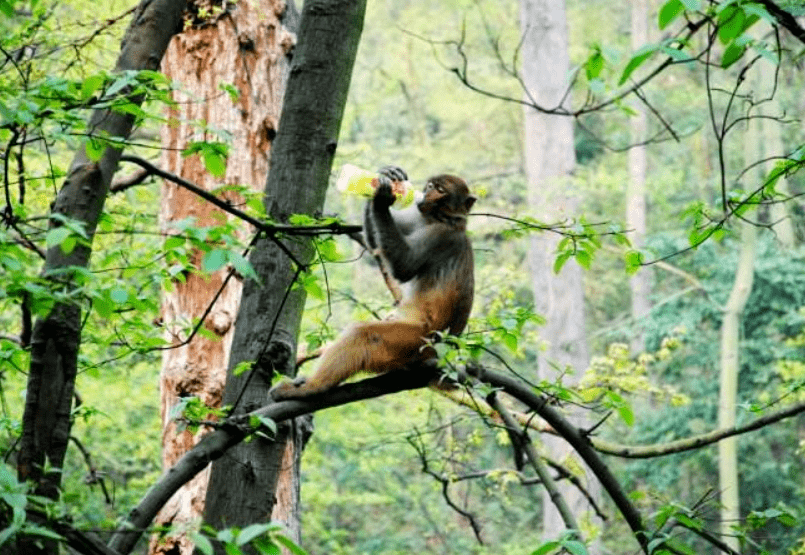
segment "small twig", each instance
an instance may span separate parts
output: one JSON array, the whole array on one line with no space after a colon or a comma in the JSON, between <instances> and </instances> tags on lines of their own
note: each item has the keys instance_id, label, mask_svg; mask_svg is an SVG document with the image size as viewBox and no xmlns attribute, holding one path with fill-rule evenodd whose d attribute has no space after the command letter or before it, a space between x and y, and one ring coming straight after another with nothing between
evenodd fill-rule
<instances>
[{"instance_id":1,"label":"small twig","mask_svg":"<svg viewBox=\"0 0 805 555\"><path fill-rule=\"evenodd\" d=\"M430 469L425 449L420 434L407 437L409 443L415 450L419 456L422 467L422 471L435 479L442 484L442 493L446 503L455 511L466 519L469 523L479 544L484 545L482 534L481 526L477 521L474 515L458 506L451 498L449 490L451 479L436 472Z\"/></svg>"},{"instance_id":2,"label":"small twig","mask_svg":"<svg viewBox=\"0 0 805 555\"><path fill-rule=\"evenodd\" d=\"M100 484L101 489L104 495L105 501L107 505L111 505L112 501L103 478L99 474L97 469L92 461L92 458L90 453L76 437L70 435L70 440L74 443L82 455L88 468L88 479L84 481L90 485L94 483Z\"/></svg>"}]
</instances>

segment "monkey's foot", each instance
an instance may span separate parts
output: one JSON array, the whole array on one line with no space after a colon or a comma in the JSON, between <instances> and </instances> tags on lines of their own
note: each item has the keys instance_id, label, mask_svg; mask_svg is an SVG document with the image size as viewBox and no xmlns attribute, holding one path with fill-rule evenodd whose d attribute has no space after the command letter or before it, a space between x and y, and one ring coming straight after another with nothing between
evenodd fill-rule
<instances>
[{"instance_id":1,"label":"monkey's foot","mask_svg":"<svg viewBox=\"0 0 805 555\"><path fill-rule=\"evenodd\" d=\"M304 377L298 377L292 380L283 380L271 389L269 392L270 397L275 401L300 398L306 396L299 388L305 384L306 380Z\"/></svg>"}]
</instances>

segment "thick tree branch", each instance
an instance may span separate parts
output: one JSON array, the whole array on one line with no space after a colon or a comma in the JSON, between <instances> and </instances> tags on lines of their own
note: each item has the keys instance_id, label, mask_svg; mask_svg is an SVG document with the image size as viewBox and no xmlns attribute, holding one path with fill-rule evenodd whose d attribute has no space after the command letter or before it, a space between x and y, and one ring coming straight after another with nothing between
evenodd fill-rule
<instances>
[{"instance_id":1,"label":"thick tree branch","mask_svg":"<svg viewBox=\"0 0 805 555\"><path fill-rule=\"evenodd\" d=\"M775 3L770 0L756 0L759 4L763 5L770 14L777 20L780 25L786 29L796 38L805 44L805 30L799 24L794 16L781 8Z\"/></svg>"},{"instance_id":2,"label":"thick tree branch","mask_svg":"<svg viewBox=\"0 0 805 555\"><path fill-rule=\"evenodd\" d=\"M127 555L159 510L178 488L235 445L260 428L257 420L266 418L278 422L327 408L397 392L425 387L440 375L434 361L328 390L327 395L270 404L250 413L231 417L209 434L156 482L112 537L109 546L123 555ZM549 399L534 392L533 388L513 378L478 367L469 367L466 374L503 391L522 402L532 409L572 446L599 480L631 528L642 548L646 553L651 534L643 525L642 517L623 491L620 485L596 451L627 457L645 457L668 454L657 446L620 446L592 438L566 420L550 403ZM751 423L732 430L721 430L685 441L692 443L679 451L690 449L711 443L727 435L751 431L805 411L805 401L794 406L760 418ZM511 422L518 430L524 424ZM263 427L262 433L271 433ZM256 441L266 441L257 437Z\"/></svg>"},{"instance_id":3,"label":"thick tree branch","mask_svg":"<svg viewBox=\"0 0 805 555\"><path fill-rule=\"evenodd\" d=\"M567 420L551 405L549 399L534 392L534 390L515 379L477 366L467 367L467 373L480 381L501 389L513 397L519 400L538 413L560 435L572 446L598 479L602 486L606 490L631 529L644 552L649 553L648 545L650 534L644 525L640 513L627 497L620 484L594 449L589 439L582 431Z\"/></svg>"},{"instance_id":4,"label":"thick tree branch","mask_svg":"<svg viewBox=\"0 0 805 555\"><path fill-rule=\"evenodd\" d=\"M434 363L383 375L355 383L347 384L329 391L326 396L312 397L306 400L293 400L270 404L250 413L234 416L223 423L221 427L206 436L188 452L153 485L140 502L129 514L127 519L111 538L109 546L124 555L130 553L141 534L149 525L160 509L181 486L212 462L257 429L251 425L254 418L267 418L277 422L290 419L323 409L401 391L426 387L438 374ZM257 437L254 441L266 441Z\"/></svg>"}]
</instances>

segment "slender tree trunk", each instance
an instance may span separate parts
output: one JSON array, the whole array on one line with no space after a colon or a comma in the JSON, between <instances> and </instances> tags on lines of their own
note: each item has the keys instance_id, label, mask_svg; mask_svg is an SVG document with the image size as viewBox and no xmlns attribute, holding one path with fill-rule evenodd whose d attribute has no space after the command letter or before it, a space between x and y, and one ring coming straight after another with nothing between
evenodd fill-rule
<instances>
[{"instance_id":1,"label":"slender tree trunk","mask_svg":"<svg viewBox=\"0 0 805 555\"><path fill-rule=\"evenodd\" d=\"M781 131L782 124L774 119L782 116L784 112L776 95L780 94L778 78L776 74L777 66L762 57L758 62L758 72L755 82L759 92L758 97L767 98L774 92L775 96L759 107L759 113L770 116L760 120L760 134L763 139L761 144L763 148L762 157L768 161L763 165L767 176L774 168L777 161L772 157L779 157L785 154ZM780 202L770 205L770 216L773 224L772 228L778 240L783 247L790 249L796 245L796 236L792 219L789 213L789 202ZM787 198L790 193L787 180L784 175L777 182L775 187L777 192L782 198ZM759 181L752 189L760 185ZM747 159L747 164L752 162Z\"/></svg>"},{"instance_id":2,"label":"slender tree trunk","mask_svg":"<svg viewBox=\"0 0 805 555\"><path fill-rule=\"evenodd\" d=\"M736 269L733 287L724 310L721 332L720 377L718 428L734 427L736 422L737 398L740 364L740 343L742 315L753 286L754 267L757 238L757 228L747 221L740 224L741 233L739 258ZM718 443L719 465L719 489L721 509L721 529L725 542L737 552L740 548L739 542L731 528L739 523L740 515L737 446L737 437L730 437ZM744 156L746 165L757 161L760 148L759 125L757 119L749 119L744 142ZM747 173L747 178L751 180L758 177L759 171L752 170Z\"/></svg>"},{"instance_id":3,"label":"slender tree trunk","mask_svg":"<svg viewBox=\"0 0 805 555\"><path fill-rule=\"evenodd\" d=\"M757 234L757 229L752 223L740 223L741 229L741 242L739 259L733 287L724 312L721 334L721 358L718 427L723 429L734 427L736 422L737 396L740 361L740 336L742 314L752 288ZM719 486L722 522L721 527L724 541L737 552L740 548L738 539L732 536L732 527L739 523L740 515L737 446L737 437L730 437L719 442Z\"/></svg>"},{"instance_id":4,"label":"slender tree trunk","mask_svg":"<svg viewBox=\"0 0 805 555\"><path fill-rule=\"evenodd\" d=\"M273 147L270 171L266 186L266 209L271 218L282 221L294 213L316 214L322 209L365 11L365 0L305 0L297 45L293 56L278 134ZM273 370L293 374L298 333L305 299L304 289L296 289L285 295L296 276L293 262L271 241L263 237L254 247L250 259L263 283L246 280L235 329L224 398L224 404L236 406L236 412L246 411L266 403ZM279 492L280 469L285 465L298 463L303 439L298 424L280 427L274 442L258 438L248 443L241 444L213 464L204 516L205 522L217 528L246 525L269 520ZM313 250L309 240L287 241L296 258L306 265L312 260ZM256 361L250 373L235 376L231 370L242 361ZM288 484L286 491L298 489L298 480Z\"/></svg>"},{"instance_id":5,"label":"slender tree trunk","mask_svg":"<svg viewBox=\"0 0 805 555\"><path fill-rule=\"evenodd\" d=\"M60 469L64 460L71 427L70 419L77 367L77 359L81 333L81 309L77 303L58 302L46 317L39 319L34 327L31 345L31 363L28 381L18 464L19 479L35 483L34 493L53 499L58 498L61 479ZM87 245L79 245L68 255L57 245L48 250L42 274L68 298L78 288L72 268L87 268L91 252L91 242L122 150L108 147L99 161L91 161L82 146L73 160L67 177L53 204L52 213L82 222L90 241ZM124 37L115 71L146 69L156 70L172 35L181 29L181 13L185 2L174 0L145 0L140 4ZM102 110L93 112L88 128L92 134L126 138L131 132L134 120L133 116ZM20 545L20 552L28 555L58 551L55 544L49 541L42 547L25 542ZM62 225L59 220L50 219L50 227ZM54 470L44 472L46 465Z\"/></svg>"},{"instance_id":6,"label":"slender tree trunk","mask_svg":"<svg viewBox=\"0 0 805 555\"><path fill-rule=\"evenodd\" d=\"M529 253L536 309L548 320L541 334L550 345L539 361L540 378L551 380L557 377L557 369L570 368L574 374L565 376L565 384L578 380L588 364L582 275L580 267L573 261L568 262L557 277L553 272L553 256L558 241L555 235L547 234L531 239ZM573 123L570 118L543 114L533 109L525 108L525 166L528 183L529 205L538 217L550 221L572 218L576 214L579 201L570 191L569 180L576 163L573 136ZM521 25L524 38L522 47L523 77L530 94L540 105L549 108L560 106L567 92L569 67L568 34L564 1L521 0ZM546 494L543 498L543 525L546 535L554 538L563 527L560 515ZM586 500L575 488L562 485L560 490L574 514L580 515L590 508ZM571 452L567 444L555 438L545 438L546 447L554 460L562 460ZM580 425L583 416L578 414L576 420ZM598 484L590 484L590 489L595 491Z\"/></svg>"},{"instance_id":7,"label":"slender tree trunk","mask_svg":"<svg viewBox=\"0 0 805 555\"><path fill-rule=\"evenodd\" d=\"M645 145L637 144L645 140L647 133L647 116L645 107L641 105L635 108L637 113L630 120L632 142L636 144L628 151L629 179L626 198L626 227L631 231L630 239L635 250L644 247L646 231L646 190L645 186L647 167L647 150ZM631 302L631 314L634 324L631 345L632 352L639 353L645 351L645 334L640 324L650 309L650 269L643 268L630 278ZM648 43L648 17L647 0L632 0L631 9L631 46L634 51Z\"/></svg>"},{"instance_id":8,"label":"slender tree trunk","mask_svg":"<svg viewBox=\"0 0 805 555\"><path fill-rule=\"evenodd\" d=\"M288 29L287 22L296 23L295 5L275 0L240 0L219 17L205 21L203 25L185 30L172 41L163 61L163 72L183 87L173 95L178 104L169 114L170 124L162 128L163 168L209 191L223 185L245 185L261 191L267 175L271 143L276 133L288 66L287 57L295 43L294 29ZM177 433L175 423L170 420L171 409L183 396L197 396L210 406L220 407L229 355L242 289L240 279L227 279L228 268L211 275L189 274L174 282L172 290L163 292L162 319L167 338L178 347L164 351L160 384L163 431L163 468L171 468L202 436L185 430ZM171 223L193 217L199 226L213 225L227 219L226 213L167 180L163 185L161 221L165 234L171 235ZM201 518L209 475L209 467L176 493L160 512L155 524L166 526L188 524ZM228 132L231 136L231 152L224 177L213 177L197 156L183 157L181 153L191 141L215 140L197 127L200 121L210 128ZM190 539L183 534L168 538L152 537L150 552L154 554L189 555L194 548ZM213 303L204 325L215 337L198 334L187 344L183 326L202 317ZM221 83L232 84L240 94L236 100L220 88ZM232 191L222 194L235 206L243 200ZM254 232L243 227L243 238ZM296 500L293 495L281 495L281 499ZM196 252L194 259L200 262L202 255Z\"/></svg>"}]
</instances>

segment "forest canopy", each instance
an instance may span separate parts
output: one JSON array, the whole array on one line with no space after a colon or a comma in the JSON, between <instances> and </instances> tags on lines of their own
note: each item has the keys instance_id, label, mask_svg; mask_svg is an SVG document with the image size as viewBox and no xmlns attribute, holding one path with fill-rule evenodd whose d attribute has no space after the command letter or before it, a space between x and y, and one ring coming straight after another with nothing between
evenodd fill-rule
<instances>
[{"instance_id":1,"label":"forest canopy","mask_svg":"<svg viewBox=\"0 0 805 555\"><path fill-rule=\"evenodd\" d=\"M352 553L805 553L805 479L802 462L805 419L805 239L804 5L796 0L467 1L345 2L330 0L189 3L166 0L104 3L0 0L0 146L3 188L0 203L0 553L192 553ZM466 220L475 258L475 303L466 332L436 337L433 361L340 386L321 398L273 403L266 393L281 375L310 375L320 350L356 321L388 319L395 299L360 231L365 200L334 187L345 163L372 170L391 164L404 168L417 188L435 173L463 176L478 199ZM196 498L175 492L192 479ZM426 387L435 378L453 385L439 390Z\"/></svg>"}]
</instances>

